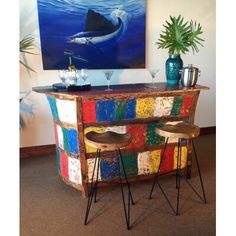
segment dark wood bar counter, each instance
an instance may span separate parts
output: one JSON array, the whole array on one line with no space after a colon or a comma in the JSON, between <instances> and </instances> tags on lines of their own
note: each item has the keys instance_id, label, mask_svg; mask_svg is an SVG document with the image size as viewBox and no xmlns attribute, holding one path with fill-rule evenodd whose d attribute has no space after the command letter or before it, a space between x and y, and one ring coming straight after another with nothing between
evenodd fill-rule
<instances>
[{"instance_id":1,"label":"dark wood bar counter","mask_svg":"<svg viewBox=\"0 0 236 236\"><path fill-rule=\"evenodd\" d=\"M84 134L90 131L103 132L110 130L120 133L129 133L132 137L132 141L130 145L122 151L127 172L130 181L137 181L151 178L156 171L159 164L161 151L165 140L163 137L156 135L155 128L162 126L167 122L172 123L181 122L194 123L195 112L200 90L208 90L208 88L203 86L197 85L195 87L185 88L178 86L167 86L166 83L157 83L156 88L152 88L150 84L132 84L114 85L110 87L114 90L107 92L105 90L106 86L94 86L88 91L67 92L65 91L57 92L50 86L34 87L33 91L46 94L51 109L53 120L55 136L57 159L57 166L59 174L63 181L81 191L87 197L87 183L91 178L96 150L84 143ZM102 159L98 176L100 182L110 180L115 182L118 177L118 169L120 164L112 152L107 151L102 154L104 158ZM176 168L177 146L176 140L172 140L167 148L165 161L160 171L163 173L171 171ZM182 168L186 168L188 175L190 175L191 167L190 148L187 142L182 148Z\"/></svg>"}]
</instances>

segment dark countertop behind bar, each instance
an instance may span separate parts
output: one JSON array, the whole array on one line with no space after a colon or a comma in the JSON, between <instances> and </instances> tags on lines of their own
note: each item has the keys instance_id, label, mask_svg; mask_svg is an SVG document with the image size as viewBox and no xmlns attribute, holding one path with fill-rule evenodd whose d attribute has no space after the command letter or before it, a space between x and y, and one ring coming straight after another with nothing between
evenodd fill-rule
<instances>
[{"instance_id":1,"label":"dark countertop behind bar","mask_svg":"<svg viewBox=\"0 0 236 236\"><path fill-rule=\"evenodd\" d=\"M113 85L109 86L114 90L108 92L104 90L108 87L106 86L92 86L90 90L88 91L81 91L71 92L61 91L59 92L54 90L52 86L45 86L33 87L32 90L39 93L56 94L61 94L79 96L83 97L103 94L103 95L107 94L112 95L123 93L148 93L171 92L177 92L184 91L189 92L194 91L207 90L210 88L203 86L199 85L195 85L195 87L184 87L180 85L171 86L166 84L167 83L156 83L156 88L151 88L152 84L150 83L144 84L146 83L138 84L123 84Z\"/></svg>"}]
</instances>

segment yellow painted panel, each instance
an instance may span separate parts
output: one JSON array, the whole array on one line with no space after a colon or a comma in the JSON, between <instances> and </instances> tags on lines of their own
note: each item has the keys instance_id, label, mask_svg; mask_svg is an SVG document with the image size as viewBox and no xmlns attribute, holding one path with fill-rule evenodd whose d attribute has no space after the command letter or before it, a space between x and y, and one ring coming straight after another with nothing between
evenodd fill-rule
<instances>
[{"instance_id":1,"label":"yellow painted panel","mask_svg":"<svg viewBox=\"0 0 236 236\"><path fill-rule=\"evenodd\" d=\"M184 168L186 166L187 158L187 149L186 147L182 147L181 150L181 168ZM174 169L178 168L177 167L177 161L178 151L178 147L176 146L174 150Z\"/></svg>"},{"instance_id":2,"label":"yellow painted panel","mask_svg":"<svg viewBox=\"0 0 236 236\"><path fill-rule=\"evenodd\" d=\"M103 127L88 127L84 129L84 134L85 134L91 131L94 131L98 133L102 133L105 132L105 128ZM86 148L86 153L94 153L96 152L96 148L90 146L86 144L85 146Z\"/></svg>"},{"instance_id":3,"label":"yellow painted panel","mask_svg":"<svg viewBox=\"0 0 236 236\"><path fill-rule=\"evenodd\" d=\"M136 118L146 118L153 117L154 111L154 107L155 99L153 98L139 98L138 100L137 98L136 105Z\"/></svg>"},{"instance_id":4,"label":"yellow painted panel","mask_svg":"<svg viewBox=\"0 0 236 236\"><path fill-rule=\"evenodd\" d=\"M149 154L150 155L149 162L149 166L150 174L155 173L156 173L159 165L160 164L161 150L153 150L155 151L150 151Z\"/></svg>"}]
</instances>

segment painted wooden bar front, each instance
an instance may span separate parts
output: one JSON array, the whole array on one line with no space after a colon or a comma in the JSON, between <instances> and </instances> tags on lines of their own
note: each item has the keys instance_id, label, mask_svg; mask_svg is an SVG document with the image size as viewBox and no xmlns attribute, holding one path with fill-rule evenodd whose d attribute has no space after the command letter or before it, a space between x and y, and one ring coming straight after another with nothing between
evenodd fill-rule
<instances>
[{"instance_id":1,"label":"painted wooden bar front","mask_svg":"<svg viewBox=\"0 0 236 236\"><path fill-rule=\"evenodd\" d=\"M207 90L208 88L203 86L197 85L191 88L184 88L180 86L172 86L168 87L165 83L158 83L156 88L152 88L147 84L117 85L113 86L112 92L106 92L104 86L92 87L91 91L67 92L56 92L50 87L35 87L32 91L45 93L48 100L53 118L56 148L57 167L60 176L66 183L81 191L86 198L88 190L88 183L91 179L96 149L84 144L84 134L90 131L103 132L110 130L120 133L129 133L132 137L132 141L126 148L122 149L126 170L130 181L137 181L151 178L157 170L160 160L160 156L165 142L164 137L158 136L155 132L155 128L163 126L164 123L170 123L185 122L193 124L198 97L201 90ZM118 169L120 164L115 156L115 152L108 151L104 151L98 175L99 181L116 181L118 177ZM176 168L177 146L177 140L171 139L169 144L165 153L166 157L161 169L162 173L171 171ZM191 161L190 156L191 148L187 143L182 148L182 168L186 168L188 175L190 175L191 167Z\"/></svg>"}]
</instances>

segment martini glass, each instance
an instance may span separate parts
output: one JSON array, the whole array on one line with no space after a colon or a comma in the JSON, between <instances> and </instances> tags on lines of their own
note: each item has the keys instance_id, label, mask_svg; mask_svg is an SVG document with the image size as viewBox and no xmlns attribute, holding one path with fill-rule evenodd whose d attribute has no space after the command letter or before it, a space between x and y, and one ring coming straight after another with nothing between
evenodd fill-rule
<instances>
[{"instance_id":1,"label":"martini glass","mask_svg":"<svg viewBox=\"0 0 236 236\"><path fill-rule=\"evenodd\" d=\"M110 87L110 81L112 76L114 72L113 70L108 70L110 71L104 71L105 76L107 80L107 89L104 90L106 91L112 91L112 89Z\"/></svg>"},{"instance_id":2,"label":"martini glass","mask_svg":"<svg viewBox=\"0 0 236 236\"><path fill-rule=\"evenodd\" d=\"M156 87L154 81L155 78L157 73L159 72L159 69L148 69L149 72L152 78L152 86L150 87L154 87L152 88Z\"/></svg>"}]
</instances>

